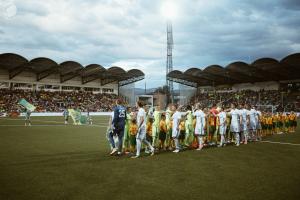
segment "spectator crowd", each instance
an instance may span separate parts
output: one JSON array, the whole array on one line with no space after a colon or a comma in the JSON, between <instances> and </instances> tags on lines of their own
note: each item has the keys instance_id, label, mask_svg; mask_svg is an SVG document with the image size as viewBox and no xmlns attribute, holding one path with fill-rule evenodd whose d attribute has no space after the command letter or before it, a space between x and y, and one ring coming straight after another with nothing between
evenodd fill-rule
<instances>
[{"instance_id":1,"label":"spectator crowd","mask_svg":"<svg viewBox=\"0 0 300 200\"><path fill-rule=\"evenodd\" d=\"M61 112L66 108L75 108L83 111L98 112L102 112L111 111L117 98L122 98L115 94L99 93L95 93L84 91L62 92L64 91L38 91L18 90L0 89L0 113L22 112L23 108L18 104L19 100L23 98L32 104L37 107L37 112ZM243 91L233 92L207 92L195 94L191 99L190 104L193 105L200 102L204 107L209 107L217 104L221 104L225 107L229 107L231 103L240 104L258 105L262 111L266 108L272 109L268 106L272 105L275 110L273 111L291 111L291 110L299 112L297 107L299 99L292 100L288 98L288 94L277 90L268 90L270 91L262 90L260 91L244 90Z\"/></svg>"},{"instance_id":2,"label":"spectator crowd","mask_svg":"<svg viewBox=\"0 0 300 200\"><path fill-rule=\"evenodd\" d=\"M246 90L230 92L220 92L208 93L210 92L199 93L195 95L191 98L191 106L200 101L204 107L209 107L216 104L221 104L225 107L230 107L230 103L234 103L238 105L242 103L244 104L255 105L260 106L263 111L268 106L272 105L278 111L284 111L297 110L295 106L295 102L290 100L288 97L288 93L283 92L279 90L262 90L258 91Z\"/></svg>"},{"instance_id":3,"label":"spectator crowd","mask_svg":"<svg viewBox=\"0 0 300 200\"><path fill-rule=\"evenodd\" d=\"M112 94L100 94L102 93L95 94L91 92L82 91L66 92L58 91L60 92L40 91L14 90L4 89L0 89L0 112L5 112L9 113L12 112L22 112L23 108L18 104L19 100L23 98L35 106L37 111L42 112L62 112L66 108L74 108L82 110L82 111L99 112L111 111L115 101L119 96Z\"/></svg>"}]
</instances>

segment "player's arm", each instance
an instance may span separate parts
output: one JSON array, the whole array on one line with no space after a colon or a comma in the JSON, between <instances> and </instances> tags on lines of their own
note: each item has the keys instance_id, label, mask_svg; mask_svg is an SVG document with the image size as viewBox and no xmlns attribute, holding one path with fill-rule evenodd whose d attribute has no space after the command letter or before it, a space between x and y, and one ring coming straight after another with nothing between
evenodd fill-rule
<instances>
[{"instance_id":1,"label":"player's arm","mask_svg":"<svg viewBox=\"0 0 300 200\"><path fill-rule=\"evenodd\" d=\"M114 115L112 121L112 126L113 126L117 123L119 112L118 114L118 110L116 107L114 110Z\"/></svg>"},{"instance_id":2,"label":"player's arm","mask_svg":"<svg viewBox=\"0 0 300 200\"><path fill-rule=\"evenodd\" d=\"M250 116L248 112L247 113L246 117L247 115L246 119L248 120L246 120L247 122L245 123L250 124Z\"/></svg>"},{"instance_id":3,"label":"player's arm","mask_svg":"<svg viewBox=\"0 0 300 200\"><path fill-rule=\"evenodd\" d=\"M238 115L239 113L239 121L241 125L242 123L242 115L239 111Z\"/></svg>"},{"instance_id":4,"label":"player's arm","mask_svg":"<svg viewBox=\"0 0 300 200\"><path fill-rule=\"evenodd\" d=\"M181 120L180 118L177 122L177 131L179 131L179 129Z\"/></svg>"},{"instance_id":5,"label":"player's arm","mask_svg":"<svg viewBox=\"0 0 300 200\"><path fill-rule=\"evenodd\" d=\"M110 115L108 124L108 128L112 128L112 116Z\"/></svg>"},{"instance_id":6,"label":"player's arm","mask_svg":"<svg viewBox=\"0 0 300 200\"><path fill-rule=\"evenodd\" d=\"M140 128L141 126L144 122L144 116L140 116L140 123L138 127Z\"/></svg>"}]
</instances>

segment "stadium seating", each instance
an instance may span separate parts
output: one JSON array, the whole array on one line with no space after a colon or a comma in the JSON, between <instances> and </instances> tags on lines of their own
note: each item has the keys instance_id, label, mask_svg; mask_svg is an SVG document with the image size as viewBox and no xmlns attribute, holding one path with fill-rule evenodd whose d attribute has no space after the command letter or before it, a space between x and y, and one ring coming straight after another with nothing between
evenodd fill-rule
<instances>
[{"instance_id":1,"label":"stadium seating","mask_svg":"<svg viewBox=\"0 0 300 200\"><path fill-rule=\"evenodd\" d=\"M37 111L42 112L61 112L65 107L72 108L78 108L83 111L87 111L88 110L92 112L108 111L112 110L112 107L116 99L120 97L114 94L94 94L91 92L80 91L72 92L60 92L38 91L14 90L4 89L0 89L0 112L5 112L9 113L14 112L21 112L22 108L18 105L18 101L22 98L24 98L33 104L37 107Z\"/></svg>"},{"instance_id":2,"label":"stadium seating","mask_svg":"<svg viewBox=\"0 0 300 200\"><path fill-rule=\"evenodd\" d=\"M263 90L259 91L243 90L244 91L232 92L219 92L211 93L205 92L207 93L199 93L195 95L191 98L191 104L194 104L198 102L202 103L206 107L210 107L211 105L221 103L224 107L229 107L231 103L239 104L243 103L260 106L259 110L263 110L267 108L267 106L274 106L275 111L298 111L299 107L295 105L297 105L297 100L294 96L294 93L285 92L283 93L279 90Z\"/></svg>"}]
</instances>

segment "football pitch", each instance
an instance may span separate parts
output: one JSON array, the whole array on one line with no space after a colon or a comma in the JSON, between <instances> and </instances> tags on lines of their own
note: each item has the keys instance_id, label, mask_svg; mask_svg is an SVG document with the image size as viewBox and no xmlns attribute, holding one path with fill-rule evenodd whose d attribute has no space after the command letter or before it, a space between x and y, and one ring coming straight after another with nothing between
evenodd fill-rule
<instances>
[{"instance_id":1,"label":"football pitch","mask_svg":"<svg viewBox=\"0 0 300 200\"><path fill-rule=\"evenodd\" d=\"M162 152L152 157L145 155L139 159L131 159L126 156L118 157L109 155L110 150L105 135L108 117L93 117L93 125L74 126L70 125L63 125L63 117L32 117L33 126L25 128L23 119L16 119L0 118L0 200L64 199L76 200L81 199L126 199L130 200L137 199L145 200L150 199L173 199L232 199L300 199L300 133L299 129L294 133L271 136L264 138L265 142L252 143L238 147L230 146L222 148L208 148L201 151L186 151L176 154L169 152Z\"/></svg>"}]
</instances>

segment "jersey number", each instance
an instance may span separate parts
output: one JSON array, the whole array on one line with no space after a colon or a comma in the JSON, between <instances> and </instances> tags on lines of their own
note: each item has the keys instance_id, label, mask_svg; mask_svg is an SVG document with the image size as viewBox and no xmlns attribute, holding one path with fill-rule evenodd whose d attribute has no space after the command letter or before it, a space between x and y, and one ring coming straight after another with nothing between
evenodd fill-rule
<instances>
[{"instance_id":1,"label":"jersey number","mask_svg":"<svg viewBox=\"0 0 300 200\"><path fill-rule=\"evenodd\" d=\"M125 116L125 110L119 110L119 116L120 118L124 118Z\"/></svg>"}]
</instances>

